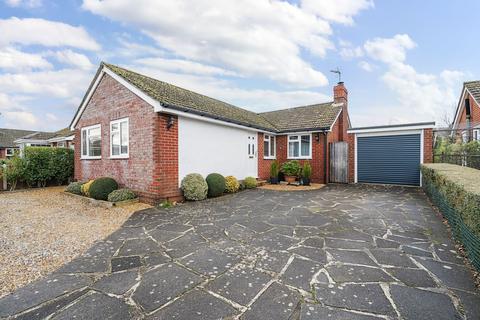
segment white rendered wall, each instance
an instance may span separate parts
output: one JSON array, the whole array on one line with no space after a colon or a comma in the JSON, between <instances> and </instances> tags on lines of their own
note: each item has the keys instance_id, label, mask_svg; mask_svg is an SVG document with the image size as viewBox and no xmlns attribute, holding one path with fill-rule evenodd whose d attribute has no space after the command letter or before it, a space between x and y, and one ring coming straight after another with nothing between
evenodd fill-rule
<instances>
[{"instance_id":1,"label":"white rendered wall","mask_svg":"<svg viewBox=\"0 0 480 320\"><path fill-rule=\"evenodd\" d=\"M258 136L256 131L225 126L183 117L178 117L179 182L180 183L184 176L190 173L200 173L204 178L209 174L215 172L219 173L225 176L232 175L239 179L243 179L248 176L257 177L258 173L257 166L258 166L257 159ZM248 136L255 138L255 155L252 159L248 155Z\"/></svg>"}]
</instances>

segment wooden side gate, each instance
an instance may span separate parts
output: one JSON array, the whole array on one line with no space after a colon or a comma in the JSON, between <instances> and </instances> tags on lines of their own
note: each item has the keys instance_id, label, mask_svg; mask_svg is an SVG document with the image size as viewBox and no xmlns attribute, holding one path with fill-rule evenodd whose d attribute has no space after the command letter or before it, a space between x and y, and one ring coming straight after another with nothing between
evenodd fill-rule
<instances>
[{"instance_id":1,"label":"wooden side gate","mask_svg":"<svg viewBox=\"0 0 480 320\"><path fill-rule=\"evenodd\" d=\"M329 182L334 183L348 183L348 142L336 142L334 143L330 143L330 157L329 178Z\"/></svg>"}]
</instances>

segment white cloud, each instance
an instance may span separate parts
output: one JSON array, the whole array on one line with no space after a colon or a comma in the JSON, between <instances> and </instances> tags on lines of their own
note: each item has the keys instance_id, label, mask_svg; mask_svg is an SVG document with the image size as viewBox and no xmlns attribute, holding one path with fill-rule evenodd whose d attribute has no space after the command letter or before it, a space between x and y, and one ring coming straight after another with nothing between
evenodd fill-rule
<instances>
[{"instance_id":1,"label":"white cloud","mask_svg":"<svg viewBox=\"0 0 480 320\"><path fill-rule=\"evenodd\" d=\"M87 70L92 69L94 66L90 61L88 57L82 54L73 51L69 49L66 50L58 51L51 53L59 62L82 69Z\"/></svg>"},{"instance_id":2,"label":"white cloud","mask_svg":"<svg viewBox=\"0 0 480 320\"><path fill-rule=\"evenodd\" d=\"M5 47L0 49L0 68L9 71L18 71L36 69L49 69L53 66L39 54L28 53L20 51L12 47Z\"/></svg>"},{"instance_id":3,"label":"white cloud","mask_svg":"<svg viewBox=\"0 0 480 320\"><path fill-rule=\"evenodd\" d=\"M350 47L345 47L341 49L339 53L343 58L350 59L357 58L365 56L364 55L363 49L360 47L354 47L356 48Z\"/></svg>"},{"instance_id":4,"label":"white cloud","mask_svg":"<svg viewBox=\"0 0 480 320\"><path fill-rule=\"evenodd\" d=\"M13 7L17 7L36 8L42 6L42 0L6 0L4 1L8 6Z\"/></svg>"},{"instance_id":5,"label":"white cloud","mask_svg":"<svg viewBox=\"0 0 480 320\"><path fill-rule=\"evenodd\" d=\"M452 70L443 70L438 75L418 72L414 67L406 63L407 57L407 51L416 47L415 43L407 34L400 34L390 38L376 38L365 43L364 48L368 56L375 60L385 63L386 67L386 71L381 78L388 88L394 92L399 103L402 108L399 112L407 115L413 121L438 119L443 115L446 110L450 110L457 100L456 92L461 86L461 80L464 76L463 72Z\"/></svg>"},{"instance_id":6,"label":"white cloud","mask_svg":"<svg viewBox=\"0 0 480 320\"><path fill-rule=\"evenodd\" d=\"M85 30L83 27L77 27L67 24L43 19L31 18L20 19L16 17L12 17L8 19L0 19L0 47L12 44L27 45L39 45L51 47L67 46L87 50L99 50L100 46Z\"/></svg>"},{"instance_id":7,"label":"white cloud","mask_svg":"<svg viewBox=\"0 0 480 320\"><path fill-rule=\"evenodd\" d=\"M0 93L0 109L2 121L6 127L22 129L30 129L38 125L38 118L27 108L22 105L22 98L17 99L5 94Z\"/></svg>"},{"instance_id":8,"label":"white cloud","mask_svg":"<svg viewBox=\"0 0 480 320\"><path fill-rule=\"evenodd\" d=\"M208 0L189 1L185 0L169 0L153 2L145 0L133 2L125 0L84 0L83 8L91 12L108 18L135 26L155 41L160 47L181 58L230 70L248 77L259 76L292 86L303 87L315 87L327 85L328 81L324 74L302 58L302 51L307 51L319 57L324 57L327 51L334 48L329 38L332 32L330 24L326 19L348 22L355 13L371 6L370 1L350 1L355 8L349 8L343 0L340 8L323 16L315 10L312 3L308 3L308 10L300 6L283 1L251 0L242 1ZM333 8L327 1L320 1L317 5L321 8Z\"/></svg>"},{"instance_id":9,"label":"white cloud","mask_svg":"<svg viewBox=\"0 0 480 320\"><path fill-rule=\"evenodd\" d=\"M346 24L353 24L353 17L361 11L367 9L372 8L374 5L373 0L338 0L334 1L328 0L302 0L301 3L302 7L311 12L321 17L331 21Z\"/></svg>"},{"instance_id":10,"label":"white cloud","mask_svg":"<svg viewBox=\"0 0 480 320\"><path fill-rule=\"evenodd\" d=\"M358 65L359 65L359 67L365 71L370 72L372 72L374 68L374 66L368 62L366 61L360 61Z\"/></svg>"},{"instance_id":11,"label":"white cloud","mask_svg":"<svg viewBox=\"0 0 480 320\"><path fill-rule=\"evenodd\" d=\"M233 72L220 68L191 61L187 60L175 59L153 58L144 58L135 60L135 63L140 65L153 67L162 70L174 72L178 72L191 74L195 74L207 76L214 75L224 75L233 76L237 75Z\"/></svg>"}]
</instances>

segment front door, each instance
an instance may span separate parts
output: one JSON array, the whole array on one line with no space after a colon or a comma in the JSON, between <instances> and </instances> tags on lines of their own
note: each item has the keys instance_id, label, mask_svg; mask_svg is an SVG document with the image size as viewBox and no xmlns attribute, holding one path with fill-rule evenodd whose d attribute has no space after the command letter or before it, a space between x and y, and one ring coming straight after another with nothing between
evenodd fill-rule
<instances>
[{"instance_id":1,"label":"front door","mask_svg":"<svg viewBox=\"0 0 480 320\"><path fill-rule=\"evenodd\" d=\"M247 144L247 164L248 176L257 177L257 150L256 145L257 147L256 135L248 135Z\"/></svg>"}]
</instances>

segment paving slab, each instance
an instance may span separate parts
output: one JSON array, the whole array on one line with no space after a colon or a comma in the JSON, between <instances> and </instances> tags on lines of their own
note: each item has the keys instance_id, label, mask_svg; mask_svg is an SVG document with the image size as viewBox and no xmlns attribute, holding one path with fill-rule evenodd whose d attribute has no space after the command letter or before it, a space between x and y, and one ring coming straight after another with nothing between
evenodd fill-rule
<instances>
[{"instance_id":1,"label":"paving slab","mask_svg":"<svg viewBox=\"0 0 480 320\"><path fill-rule=\"evenodd\" d=\"M391 248L396 249L400 247L400 243L392 240L389 240L381 238L375 238L375 242L377 247L380 248Z\"/></svg>"},{"instance_id":2,"label":"paving slab","mask_svg":"<svg viewBox=\"0 0 480 320\"><path fill-rule=\"evenodd\" d=\"M343 250L333 249L327 249L327 252L331 254L334 260L339 262L352 264L356 264L372 266L379 267L370 257L366 252L362 251Z\"/></svg>"},{"instance_id":3,"label":"paving slab","mask_svg":"<svg viewBox=\"0 0 480 320\"><path fill-rule=\"evenodd\" d=\"M137 271L126 271L124 272L112 273L101 278L92 285L92 288L103 292L109 294L122 295L139 281L139 276Z\"/></svg>"},{"instance_id":4,"label":"paving slab","mask_svg":"<svg viewBox=\"0 0 480 320\"><path fill-rule=\"evenodd\" d=\"M132 296L133 300L141 306L145 310L150 312L179 296L186 291L192 288L203 280L201 277L175 264L169 264L149 271L144 274L140 283L140 284Z\"/></svg>"},{"instance_id":5,"label":"paving slab","mask_svg":"<svg viewBox=\"0 0 480 320\"><path fill-rule=\"evenodd\" d=\"M372 244L368 242L362 241L346 240L342 239L328 238L328 236L325 240L325 245L327 248L346 249L362 249L371 248Z\"/></svg>"},{"instance_id":6,"label":"paving slab","mask_svg":"<svg viewBox=\"0 0 480 320\"><path fill-rule=\"evenodd\" d=\"M153 253L145 256L144 255L145 264L148 268L149 267L155 266L171 262L171 258L162 253Z\"/></svg>"},{"instance_id":7,"label":"paving slab","mask_svg":"<svg viewBox=\"0 0 480 320\"><path fill-rule=\"evenodd\" d=\"M148 319L175 319L182 320L199 319L206 320L229 319L240 313L230 305L223 301L206 292L198 290L193 290L166 307L152 314Z\"/></svg>"},{"instance_id":8,"label":"paving slab","mask_svg":"<svg viewBox=\"0 0 480 320\"><path fill-rule=\"evenodd\" d=\"M459 299L460 297L462 307L466 316L468 320L473 320L478 318L480 314L480 295L477 293L472 293L459 290L453 290L453 292Z\"/></svg>"},{"instance_id":9,"label":"paving slab","mask_svg":"<svg viewBox=\"0 0 480 320\"><path fill-rule=\"evenodd\" d=\"M336 264L335 265L331 265L326 268L328 272L335 282L392 282L395 280L393 278L380 268L376 268L363 266Z\"/></svg>"},{"instance_id":10,"label":"paving slab","mask_svg":"<svg viewBox=\"0 0 480 320\"><path fill-rule=\"evenodd\" d=\"M205 288L241 305L246 306L267 284L271 280L271 276L258 270L244 266L239 266L239 267L229 271L208 284Z\"/></svg>"},{"instance_id":11,"label":"paving slab","mask_svg":"<svg viewBox=\"0 0 480 320\"><path fill-rule=\"evenodd\" d=\"M395 285L390 286L390 292L393 300L403 319L408 320L415 320L419 319L426 320L446 320L461 319L460 315L455 308L450 298L446 295L414 288Z\"/></svg>"},{"instance_id":12,"label":"paving slab","mask_svg":"<svg viewBox=\"0 0 480 320\"><path fill-rule=\"evenodd\" d=\"M301 309L300 320L324 320L322 319L331 320L376 320L383 319L372 315L366 315L358 312L352 311L347 311L324 306L317 304L304 304Z\"/></svg>"},{"instance_id":13,"label":"paving slab","mask_svg":"<svg viewBox=\"0 0 480 320\"><path fill-rule=\"evenodd\" d=\"M179 238L175 239L164 244L167 249L167 254L174 258L179 258L187 255L197 250L202 247L206 247L206 241L200 236L192 232L188 232L188 233L184 235Z\"/></svg>"},{"instance_id":14,"label":"paving slab","mask_svg":"<svg viewBox=\"0 0 480 320\"><path fill-rule=\"evenodd\" d=\"M324 264L327 262L326 252L322 249L312 247L300 246L287 250L290 252L304 257L315 261L319 263Z\"/></svg>"},{"instance_id":15,"label":"paving slab","mask_svg":"<svg viewBox=\"0 0 480 320\"><path fill-rule=\"evenodd\" d=\"M130 308L126 303L126 302L120 299L111 297L101 293L93 292L83 296L75 303L63 310L52 318L56 320L79 319L104 320L107 319L128 319L132 317L132 314Z\"/></svg>"},{"instance_id":16,"label":"paving slab","mask_svg":"<svg viewBox=\"0 0 480 320\"><path fill-rule=\"evenodd\" d=\"M421 269L399 268L386 268L385 270L394 277L404 283L405 285L413 287L430 288L438 287L436 283L430 276L427 272Z\"/></svg>"},{"instance_id":17,"label":"paving slab","mask_svg":"<svg viewBox=\"0 0 480 320\"><path fill-rule=\"evenodd\" d=\"M124 244L119 251L118 256L128 256L139 255L144 256L142 255L150 254L156 252L164 252L163 248L156 242L149 238L144 239L133 239L125 240Z\"/></svg>"},{"instance_id":18,"label":"paving slab","mask_svg":"<svg viewBox=\"0 0 480 320\"><path fill-rule=\"evenodd\" d=\"M144 264L143 263L140 256L130 256L126 257L116 257L111 259L111 268L112 272L116 272L140 267Z\"/></svg>"},{"instance_id":19,"label":"paving slab","mask_svg":"<svg viewBox=\"0 0 480 320\"><path fill-rule=\"evenodd\" d=\"M402 252L403 252L411 256L421 256L431 258L433 258L433 253L422 249L411 246L402 246Z\"/></svg>"},{"instance_id":20,"label":"paving slab","mask_svg":"<svg viewBox=\"0 0 480 320\"><path fill-rule=\"evenodd\" d=\"M292 246L298 243L299 241L293 238L277 233L273 231L268 231L264 233L253 239L251 245L271 250L286 250Z\"/></svg>"},{"instance_id":21,"label":"paving slab","mask_svg":"<svg viewBox=\"0 0 480 320\"><path fill-rule=\"evenodd\" d=\"M214 277L224 272L232 267L239 259L234 257L215 249L209 248L202 248L192 254L181 259L179 262L188 268L207 276Z\"/></svg>"},{"instance_id":22,"label":"paving slab","mask_svg":"<svg viewBox=\"0 0 480 320\"><path fill-rule=\"evenodd\" d=\"M314 275L323 267L323 265L314 261L307 260L295 257L290 264L281 278L282 282L286 284L290 285L308 292L311 291L311 283Z\"/></svg>"},{"instance_id":23,"label":"paving slab","mask_svg":"<svg viewBox=\"0 0 480 320\"><path fill-rule=\"evenodd\" d=\"M256 267L266 270L272 271L278 273L284 268L289 259L291 255L289 252L271 251L261 250L257 255Z\"/></svg>"},{"instance_id":24,"label":"paving slab","mask_svg":"<svg viewBox=\"0 0 480 320\"><path fill-rule=\"evenodd\" d=\"M370 251L379 264L398 267L406 267L415 268L416 266L412 260L406 255L399 252L393 250L379 249L370 250Z\"/></svg>"},{"instance_id":25,"label":"paving slab","mask_svg":"<svg viewBox=\"0 0 480 320\"><path fill-rule=\"evenodd\" d=\"M240 319L250 320L265 319L286 320L290 319L295 309L300 301L300 298L299 294L276 282L273 282L268 288L243 315Z\"/></svg>"},{"instance_id":26,"label":"paving slab","mask_svg":"<svg viewBox=\"0 0 480 320\"><path fill-rule=\"evenodd\" d=\"M325 241L323 238L317 237L307 237L302 243L302 245L311 247L322 248L324 247Z\"/></svg>"},{"instance_id":27,"label":"paving slab","mask_svg":"<svg viewBox=\"0 0 480 320\"><path fill-rule=\"evenodd\" d=\"M319 302L328 306L344 308L348 309L373 313L388 316L396 316L396 313L390 302L385 295L384 292L379 284L356 284L334 285L330 285L316 284L316 298Z\"/></svg>"}]
</instances>

